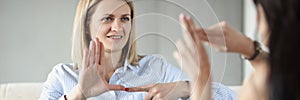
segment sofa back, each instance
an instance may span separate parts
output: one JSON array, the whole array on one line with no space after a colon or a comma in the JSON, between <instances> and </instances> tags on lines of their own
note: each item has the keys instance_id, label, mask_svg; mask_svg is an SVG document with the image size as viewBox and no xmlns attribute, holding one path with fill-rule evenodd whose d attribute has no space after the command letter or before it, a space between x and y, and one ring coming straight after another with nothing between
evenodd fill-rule
<instances>
[{"instance_id":1,"label":"sofa back","mask_svg":"<svg viewBox=\"0 0 300 100\"><path fill-rule=\"evenodd\" d=\"M0 100L37 100L39 97L42 90L42 84L44 83L10 83L6 84L0 84Z\"/></svg>"}]
</instances>

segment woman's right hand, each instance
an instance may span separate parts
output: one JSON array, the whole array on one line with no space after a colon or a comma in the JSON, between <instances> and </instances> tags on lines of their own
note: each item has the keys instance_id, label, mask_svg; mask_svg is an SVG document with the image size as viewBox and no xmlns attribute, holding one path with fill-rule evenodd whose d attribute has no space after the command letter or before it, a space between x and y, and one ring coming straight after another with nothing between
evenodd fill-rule
<instances>
[{"instance_id":1,"label":"woman's right hand","mask_svg":"<svg viewBox=\"0 0 300 100\"><path fill-rule=\"evenodd\" d=\"M79 80L78 87L81 91L83 95L87 98L99 95L110 90L123 90L125 89L124 86L120 85L111 85L106 81L104 77L106 73L104 69L105 69L104 52L103 45L99 40L98 38L95 39L90 42L90 45L88 50L87 47L84 51L84 55L83 59L82 66L79 73Z\"/></svg>"}]
</instances>

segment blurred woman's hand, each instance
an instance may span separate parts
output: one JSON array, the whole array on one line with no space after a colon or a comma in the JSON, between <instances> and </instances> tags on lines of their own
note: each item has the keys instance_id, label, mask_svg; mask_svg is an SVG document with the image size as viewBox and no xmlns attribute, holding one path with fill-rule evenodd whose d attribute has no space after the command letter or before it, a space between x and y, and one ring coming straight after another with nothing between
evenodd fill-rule
<instances>
[{"instance_id":1,"label":"blurred woman's hand","mask_svg":"<svg viewBox=\"0 0 300 100\"><path fill-rule=\"evenodd\" d=\"M101 94L107 91L112 90L124 90L124 86L118 85L111 85L106 81L104 77L106 73L104 67L105 69L104 52L103 45L96 37L96 39L91 41L90 44L89 49L86 48L84 51L84 55L82 65L83 65L80 70L79 75L79 81L78 86L80 89L82 93L86 98L96 96Z\"/></svg>"},{"instance_id":2,"label":"blurred woman's hand","mask_svg":"<svg viewBox=\"0 0 300 100\"><path fill-rule=\"evenodd\" d=\"M182 14L180 16L180 21L183 26L184 31L183 38L179 40L176 44L179 50L174 52L174 56L179 64L180 65L182 66L183 70L187 72L188 75L192 78L191 85L190 87L192 92L190 97L194 100L211 100L211 85L210 70L210 66L208 57L204 47L202 43L203 39L201 38L201 34L203 34L204 30L200 27L195 25L191 17L186 16Z\"/></svg>"},{"instance_id":3,"label":"blurred woman's hand","mask_svg":"<svg viewBox=\"0 0 300 100\"><path fill-rule=\"evenodd\" d=\"M134 87L126 89L126 91L131 92L147 92L146 97L145 95L144 100L178 100L178 98L185 97L189 97L189 83L184 81L177 81L179 82L163 83L159 83L142 86L138 87Z\"/></svg>"},{"instance_id":4,"label":"blurred woman's hand","mask_svg":"<svg viewBox=\"0 0 300 100\"><path fill-rule=\"evenodd\" d=\"M214 25L213 25L206 29L204 29L204 31L200 33L200 38L205 41L209 43L208 44L214 48L218 51L225 52L232 52L239 53L243 55L248 58L252 56L254 53L254 48L253 41L249 38L244 35L240 32L235 29L226 22L221 22Z\"/></svg>"}]
</instances>

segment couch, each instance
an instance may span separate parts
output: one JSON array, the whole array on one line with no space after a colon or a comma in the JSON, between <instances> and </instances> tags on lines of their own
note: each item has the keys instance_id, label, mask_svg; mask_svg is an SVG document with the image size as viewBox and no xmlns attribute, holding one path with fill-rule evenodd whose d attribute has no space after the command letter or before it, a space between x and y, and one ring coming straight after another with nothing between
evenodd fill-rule
<instances>
[{"instance_id":1,"label":"couch","mask_svg":"<svg viewBox=\"0 0 300 100\"><path fill-rule=\"evenodd\" d=\"M39 97L42 90L42 87L43 83L8 83L4 84L0 84L0 100L37 100ZM240 86L229 86L229 88L230 88L236 92L238 92L240 90Z\"/></svg>"}]
</instances>

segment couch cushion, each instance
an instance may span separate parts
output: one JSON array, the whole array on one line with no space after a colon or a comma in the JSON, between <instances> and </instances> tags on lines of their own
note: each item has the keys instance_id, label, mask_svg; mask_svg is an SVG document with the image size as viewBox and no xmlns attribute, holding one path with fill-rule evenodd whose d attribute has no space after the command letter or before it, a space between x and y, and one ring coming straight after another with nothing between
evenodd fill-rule
<instances>
[{"instance_id":1,"label":"couch cushion","mask_svg":"<svg viewBox=\"0 0 300 100\"><path fill-rule=\"evenodd\" d=\"M42 87L43 83L11 83L7 84L0 84L0 100L37 100L39 97L42 90Z\"/></svg>"}]
</instances>

